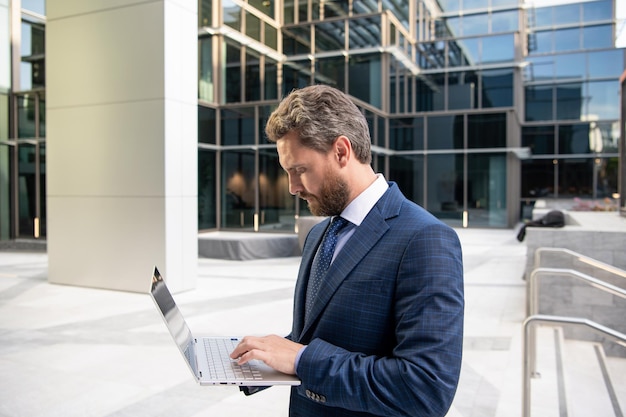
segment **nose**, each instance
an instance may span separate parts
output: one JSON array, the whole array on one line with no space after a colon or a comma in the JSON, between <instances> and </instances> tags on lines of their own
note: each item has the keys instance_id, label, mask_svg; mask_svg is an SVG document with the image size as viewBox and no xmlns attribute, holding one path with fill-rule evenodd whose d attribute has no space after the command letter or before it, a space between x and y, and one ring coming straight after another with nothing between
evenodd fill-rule
<instances>
[{"instance_id":1,"label":"nose","mask_svg":"<svg viewBox=\"0 0 626 417\"><path fill-rule=\"evenodd\" d=\"M290 194L295 195L304 190L301 182L298 176L296 175L289 175L289 190Z\"/></svg>"}]
</instances>

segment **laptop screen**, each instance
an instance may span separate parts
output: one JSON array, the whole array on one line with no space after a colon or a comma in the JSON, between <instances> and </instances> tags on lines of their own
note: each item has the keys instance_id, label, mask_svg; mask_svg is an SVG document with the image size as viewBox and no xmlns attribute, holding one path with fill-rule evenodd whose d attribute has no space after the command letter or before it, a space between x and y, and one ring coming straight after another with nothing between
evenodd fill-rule
<instances>
[{"instance_id":1,"label":"laptop screen","mask_svg":"<svg viewBox=\"0 0 626 417\"><path fill-rule=\"evenodd\" d=\"M151 295L161 314L169 330L180 350L187 360L188 364L196 376L197 374L196 358L193 349L193 340L191 332L185 321L172 296L157 268L155 266L152 280Z\"/></svg>"}]
</instances>

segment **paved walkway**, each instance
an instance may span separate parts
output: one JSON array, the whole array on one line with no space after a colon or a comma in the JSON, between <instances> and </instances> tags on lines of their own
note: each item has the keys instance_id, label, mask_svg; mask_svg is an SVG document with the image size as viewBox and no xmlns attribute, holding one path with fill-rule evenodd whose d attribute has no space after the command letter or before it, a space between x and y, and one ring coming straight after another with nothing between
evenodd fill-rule
<instances>
[{"instance_id":1,"label":"paved walkway","mask_svg":"<svg viewBox=\"0 0 626 417\"><path fill-rule=\"evenodd\" d=\"M43 253L6 252L0 252L0 417L166 416L189 417L214 416L279 417L287 415L288 388L275 387L250 397L242 396L236 387L199 387L193 380L148 295L47 284L47 255ZM460 386L448 417L519 417L521 412L521 323L524 318L525 285L521 278L525 262L526 246L516 240L515 230L490 230L458 229L464 252L466 305L465 347ZM291 326L292 295L300 257L248 261L199 260L198 289L174 296L194 333L224 335L288 333ZM244 299L248 300L246 307L238 307Z\"/></svg>"}]
</instances>

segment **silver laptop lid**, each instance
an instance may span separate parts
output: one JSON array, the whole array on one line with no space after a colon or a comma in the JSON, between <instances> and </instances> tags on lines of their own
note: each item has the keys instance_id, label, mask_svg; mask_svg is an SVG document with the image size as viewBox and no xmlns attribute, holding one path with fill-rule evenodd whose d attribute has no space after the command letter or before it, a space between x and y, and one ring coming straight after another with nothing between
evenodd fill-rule
<instances>
[{"instance_id":1,"label":"silver laptop lid","mask_svg":"<svg viewBox=\"0 0 626 417\"><path fill-rule=\"evenodd\" d=\"M187 362L194 375L199 376L198 372L195 354L193 344L193 336L174 300L161 275L156 267L154 267L151 289L150 293L162 316L171 334Z\"/></svg>"}]
</instances>

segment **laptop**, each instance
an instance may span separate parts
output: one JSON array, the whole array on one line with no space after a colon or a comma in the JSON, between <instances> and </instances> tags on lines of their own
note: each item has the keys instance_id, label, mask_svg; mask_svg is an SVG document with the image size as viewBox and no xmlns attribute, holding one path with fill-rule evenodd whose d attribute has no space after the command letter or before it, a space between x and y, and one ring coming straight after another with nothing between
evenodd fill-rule
<instances>
[{"instance_id":1,"label":"laptop","mask_svg":"<svg viewBox=\"0 0 626 417\"><path fill-rule=\"evenodd\" d=\"M163 278L156 267L154 267L150 294L173 338L197 382L201 385L231 385L254 386L291 385L300 385L300 381L296 376L284 374L271 368L261 361L255 360L243 365L238 365L236 361L231 359L229 355L240 341L239 337L195 337L192 333L176 304Z\"/></svg>"}]
</instances>

